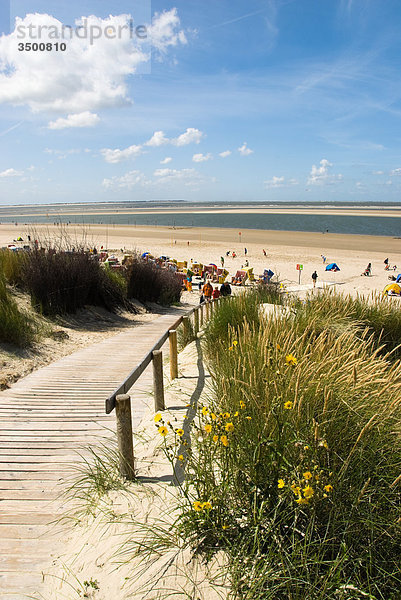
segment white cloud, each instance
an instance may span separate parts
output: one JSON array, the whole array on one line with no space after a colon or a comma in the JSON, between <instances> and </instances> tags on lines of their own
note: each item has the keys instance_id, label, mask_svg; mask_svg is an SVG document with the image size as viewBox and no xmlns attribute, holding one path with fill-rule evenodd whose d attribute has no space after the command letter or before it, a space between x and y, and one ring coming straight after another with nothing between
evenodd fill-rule
<instances>
[{"instance_id":1,"label":"white cloud","mask_svg":"<svg viewBox=\"0 0 401 600\"><path fill-rule=\"evenodd\" d=\"M168 185L192 187L196 186L206 181L211 181L192 168L179 170L166 168L155 169L153 174L154 179L147 178L141 171L135 170L130 171L121 176L116 176L109 178L105 178L102 182L102 186L107 189L130 189L136 186L147 187L153 187L157 188Z\"/></svg>"},{"instance_id":2,"label":"white cloud","mask_svg":"<svg viewBox=\"0 0 401 600\"><path fill-rule=\"evenodd\" d=\"M240 156L247 156L253 153L254 151L247 147L247 142L244 142L242 146L238 148L238 152L242 155Z\"/></svg>"},{"instance_id":3,"label":"white cloud","mask_svg":"<svg viewBox=\"0 0 401 600\"><path fill-rule=\"evenodd\" d=\"M136 158L142 154L143 150L141 145L133 145L123 150L117 149L102 149L101 153L106 161L107 162L115 164L129 158Z\"/></svg>"},{"instance_id":4,"label":"white cloud","mask_svg":"<svg viewBox=\"0 0 401 600\"><path fill-rule=\"evenodd\" d=\"M150 147L159 147L166 144L171 144L177 146L182 146L194 143L198 144L204 135L202 132L194 128L187 128L185 132L175 138L170 139L166 137L163 131L155 131L152 136L144 145ZM117 149L102 149L101 152L106 161L112 163L116 163L129 158L135 158L143 153L143 145L133 145L123 150Z\"/></svg>"},{"instance_id":5,"label":"white cloud","mask_svg":"<svg viewBox=\"0 0 401 600\"><path fill-rule=\"evenodd\" d=\"M164 159L160 161L160 164L167 164L171 162L172 161L172 157L168 157L164 158Z\"/></svg>"},{"instance_id":6,"label":"white cloud","mask_svg":"<svg viewBox=\"0 0 401 600\"><path fill-rule=\"evenodd\" d=\"M227 151L224 151L220 153L219 154L220 157L225 158L231 155L231 151L229 150L225 150Z\"/></svg>"},{"instance_id":7,"label":"white cloud","mask_svg":"<svg viewBox=\"0 0 401 600\"><path fill-rule=\"evenodd\" d=\"M265 188L268 189L287 187L295 185L299 185L297 180L292 178L293 179L286 180L285 177L281 176L274 176L269 180L264 181Z\"/></svg>"},{"instance_id":8,"label":"white cloud","mask_svg":"<svg viewBox=\"0 0 401 600\"><path fill-rule=\"evenodd\" d=\"M148 29L152 38L142 40L136 36L131 37L129 27L131 15L111 15L104 19L92 15L75 21L75 26L81 26L81 35L86 27L88 35L77 37L75 28L68 29L56 18L48 14L28 14L23 18L16 17L16 28L11 34L0 36L0 102L28 106L34 111L57 111L71 114L130 104L126 79L150 62L150 41L160 53L165 53L169 47L186 43L185 35L179 28L179 19L175 9L156 15ZM67 51L31 52L18 52L18 43L27 42L53 43L64 41L67 45ZM98 39L90 39L89 31L103 32ZM105 31L115 31L113 39L106 36Z\"/></svg>"},{"instance_id":9,"label":"white cloud","mask_svg":"<svg viewBox=\"0 0 401 600\"><path fill-rule=\"evenodd\" d=\"M157 147L164 145L170 142L169 141L169 140L165 135L163 131L156 131L150 139L146 142L145 143L146 146Z\"/></svg>"},{"instance_id":10,"label":"white cloud","mask_svg":"<svg viewBox=\"0 0 401 600\"><path fill-rule=\"evenodd\" d=\"M202 182L205 181L204 177L193 168L189 169L188 168L179 170L173 169L163 168L165 169L157 169L154 171L154 175L157 179L157 184L167 184L177 182L182 182L185 186L189 186L198 185Z\"/></svg>"},{"instance_id":11,"label":"white cloud","mask_svg":"<svg viewBox=\"0 0 401 600\"><path fill-rule=\"evenodd\" d=\"M205 155L201 153L199 153L193 155L192 160L194 162L205 162L212 159L213 158L211 153L209 153Z\"/></svg>"},{"instance_id":12,"label":"white cloud","mask_svg":"<svg viewBox=\"0 0 401 600\"><path fill-rule=\"evenodd\" d=\"M0 178L17 177L23 176L23 171L18 171L13 168L9 168L4 171L0 172Z\"/></svg>"},{"instance_id":13,"label":"white cloud","mask_svg":"<svg viewBox=\"0 0 401 600\"><path fill-rule=\"evenodd\" d=\"M314 185L331 184L337 181L342 180L342 175L340 174L335 175L330 173L330 168L334 165L326 159L322 159L320 162L320 168L313 164L312 167L311 172L307 181L307 185Z\"/></svg>"},{"instance_id":14,"label":"white cloud","mask_svg":"<svg viewBox=\"0 0 401 600\"><path fill-rule=\"evenodd\" d=\"M397 168L390 171L390 176L397 176L401 175L401 168Z\"/></svg>"},{"instance_id":15,"label":"white cloud","mask_svg":"<svg viewBox=\"0 0 401 600\"><path fill-rule=\"evenodd\" d=\"M195 128L188 128L185 132L176 138L171 140L171 143L176 146L184 146L193 143L199 144L204 135L201 131Z\"/></svg>"},{"instance_id":16,"label":"white cloud","mask_svg":"<svg viewBox=\"0 0 401 600\"><path fill-rule=\"evenodd\" d=\"M116 176L108 179L105 178L102 183L103 187L108 189L113 188L118 188L122 189L125 188L129 189L134 187L138 185L145 186L149 184L149 182L143 173L137 170L133 170L120 177Z\"/></svg>"},{"instance_id":17,"label":"white cloud","mask_svg":"<svg viewBox=\"0 0 401 600\"><path fill-rule=\"evenodd\" d=\"M79 127L92 127L99 123L100 119L98 115L88 111L76 114L70 114L65 118L60 118L55 121L51 121L48 125L49 129L61 129Z\"/></svg>"},{"instance_id":18,"label":"white cloud","mask_svg":"<svg viewBox=\"0 0 401 600\"><path fill-rule=\"evenodd\" d=\"M178 30L180 24L180 20L177 14L177 8L170 9L172 10L156 13L151 26L148 30L153 47L157 49L160 53L165 53L170 46L176 46L179 44L186 44L187 40L183 30Z\"/></svg>"},{"instance_id":19,"label":"white cloud","mask_svg":"<svg viewBox=\"0 0 401 600\"><path fill-rule=\"evenodd\" d=\"M376 170L378 171L372 171L372 174L377 175L383 175L384 173L384 171L380 170Z\"/></svg>"}]
</instances>

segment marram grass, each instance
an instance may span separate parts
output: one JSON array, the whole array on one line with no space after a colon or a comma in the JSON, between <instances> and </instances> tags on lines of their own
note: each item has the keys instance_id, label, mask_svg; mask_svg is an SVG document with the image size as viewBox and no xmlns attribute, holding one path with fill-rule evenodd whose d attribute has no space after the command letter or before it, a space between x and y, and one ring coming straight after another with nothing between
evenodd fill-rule
<instances>
[{"instance_id":1,"label":"marram grass","mask_svg":"<svg viewBox=\"0 0 401 600\"><path fill-rule=\"evenodd\" d=\"M266 321L256 315L251 305L249 324L245 307L242 324L234 301L223 307L225 320L232 304L235 327L221 332L220 340L215 333L222 316L217 312L206 335L206 344L211 358L209 366L213 382L214 399L201 407L198 425L193 429L192 446L182 457L187 475L182 513L177 523L180 533L195 550L208 556L223 548L229 557L234 599L307 599L370 598L392 600L400 598L401 530L401 366L380 348L376 331L349 316L343 328L316 328L318 305L297 321L297 314ZM328 307L329 299L324 296L321 301Z\"/></svg>"}]
</instances>

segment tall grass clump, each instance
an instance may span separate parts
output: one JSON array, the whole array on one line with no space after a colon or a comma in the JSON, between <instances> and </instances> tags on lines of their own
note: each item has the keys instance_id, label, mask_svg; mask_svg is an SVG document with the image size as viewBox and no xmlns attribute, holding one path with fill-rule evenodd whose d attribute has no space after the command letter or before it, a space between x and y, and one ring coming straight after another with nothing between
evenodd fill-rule
<instances>
[{"instance_id":1,"label":"tall grass clump","mask_svg":"<svg viewBox=\"0 0 401 600\"><path fill-rule=\"evenodd\" d=\"M258 325L261 319L260 303L268 303L281 305L283 302L282 296L274 286L261 285L256 288L246 291L238 295L229 297L220 301L215 309L214 315L208 325L205 338L207 347L209 354L213 354L217 349L223 340L227 340L232 330L236 331L246 322L250 324Z\"/></svg>"},{"instance_id":2,"label":"tall grass clump","mask_svg":"<svg viewBox=\"0 0 401 600\"><path fill-rule=\"evenodd\" d=\"M350 295L340 294L330 289L317 295L309 296L306 302L295 301L295 307L298 321L308 323L313 319L316 331L320 331L326 328L339 329L350 324L361 329L368 327L373 334L377 344L383 344L387 352L393 350L393 358L399 359L401 350L395 350L401 343L401 309L396 299L389 297L374 291L369 297L359 296L355 298Z\"/></svg>"},{"instance_id":3,"label":"tall grass clump","mask_svg":"<svg viewBox=\"0 0 401 600\"><path fill-rule=\"evenodd\" d=\"M0 250L0 272L2 272L7 282L11 285L21 286L23 278L23 269L28 257L27 252L14 252L7 250Z\"/></svg>"},{"instance_id":4,"label":"tall grass clump","mask_svg":"<svg viewBox=\"0 0 401 600\"><path fill-rule=\"evenodd\" d=\"M97 262L93 261L89 255L82 251L73 253L65 252L58 252L51 250L31 251L23 271L23 284L31 296L32 303L43 315L52 315L72 313L86 305L101 306L110 311L115 311L119 308L130 308L125 295L124 284L119 277L107 269L103 269Z\"/></svg>"},{"instance_id":5,"label":"tall grass clump","mask_svg":"<svg viewBox=\"0 0 401 600\"><path fill-rule=\"evenodd\" d=\"M298 324L296 316L277 316L267 321L243 319L234 311L237 321L226 336L215 338L209 365L213 387L213 398L201 408L191 447L185 448L181 459L187 474L181 513L176 525L182 536L196 552L209 556L219 550L224 550L229 560L233 598L252 600L400 599L401 584L401 365L380 354L374 336L367 327L356 336L351 326L341 332L328 328L316 332L313 313L308 324L304 319ZM206 335L211 336L221 316L217 312ZM256 316L251 303L250 315Z\"/></svg>"},{"instance_id":6,"label":"tall grass clump","mask_svg":"<svg viewBox=\"0 0 401 600\"><path fill-rule=\"evenodd\" d=\"M10 343L20 347L24 347L30 345L35 338L37 332L37 328L33 319L23 311L19 309L18 305L12 297L6 286L5 279L0 271L0 342L5 343Z\"/></svg>"},{"instance_id":7,"label":"tall grass clump","mask_svg":"<svg viewBox=\"0 0 401 600\"><path fill-rule=\"evenodd\" d=\"M135 257L128 266L127 277L128 298L133 298L141 302L156 302L164 305L168 305L176 303L180 301L181 293L181 283L174 273L168 270L162 269L154 263L147 262L139 257Z\"/></svg>"}]
</instances>

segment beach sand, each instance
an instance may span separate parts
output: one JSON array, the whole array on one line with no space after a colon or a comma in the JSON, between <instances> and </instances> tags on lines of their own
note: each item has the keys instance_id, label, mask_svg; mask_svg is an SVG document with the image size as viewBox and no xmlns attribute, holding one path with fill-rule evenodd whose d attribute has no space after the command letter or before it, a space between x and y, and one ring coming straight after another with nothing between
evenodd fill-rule
<instances>
[{"instance_id":1,"label":"beach sand","mask_svg":"<svg viewBox=\"0 0 401 600\"><path fill-rule=\"evenodd\" d=\"M98 250L102 247L117 251L126 250L148 251L155 256L166 255L181 260L193 260L207 264L212 262L220 266L221 255L225 260L225 268L233 275L248 260L257 277L266 268L272 269L279 279L292 290L298 286L299 274L295 266L302 263L301 281L302 291L312 288L311 275L315 269L318 274L318 287L328 283L335 283L337 289L354 295L358 293L367 294L374 290L382 291L388 281L388 275L397 274L398 270L388 272L384 270L384 259L389 257L390 265L399 265L401 273L401 239L391 237L284 231L272 231L243 229L240 235L238 230L213 228L179 228L120 225L51 226L45 225L18 226L7 224L0 224L0 247L9 244L20 235L26 240L28 235L33 239L45 240L54 239L67 241L72 246L95 246ZM325 266L335 261L341 270L335 273L325 271ZM369 262L372 263L372 277L366 277L361 275ZM236 252L237 258L225 257L228 250ZM324 266L321 255L327 256ZM247 257L243 252L247 247ZM265 248L267 256L262 255Z\"/></svg>"}]
</instances>

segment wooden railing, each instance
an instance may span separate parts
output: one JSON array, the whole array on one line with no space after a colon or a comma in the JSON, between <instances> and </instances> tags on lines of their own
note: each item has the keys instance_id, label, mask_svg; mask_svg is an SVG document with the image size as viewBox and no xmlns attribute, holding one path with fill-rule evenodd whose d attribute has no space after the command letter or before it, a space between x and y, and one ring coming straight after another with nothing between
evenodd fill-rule
<instances>
[{"instance_id":1,"label":"wooden railing","mask_svg":"<svg viewBox=\"0 0 401 600\"><path fill-rule=\"evenodd\" d=\"M153 384L155 412L165 410L164 396L162 347L169 339L170 361L170 379L173 380L178 377L178 363L177 330L181 323L184 328L189 328L190 317L193 316L193 328L196 335L213 314L215 303L224 298L220 297L219 299L205 302L196 307L177 319L170 328L166 330L141 361L131 372L116 390L106 399L105 407L107 415L116 409L117 437L120 462L120 474L127 479L134 479L134 461L131 410L131 398L127 393L149 365L153 361Z\"/></svg>"}]
</instances>

